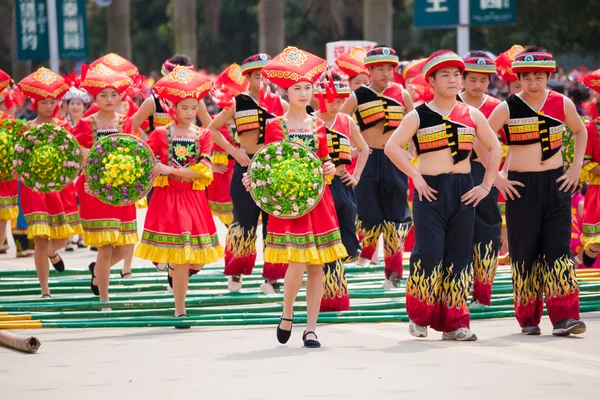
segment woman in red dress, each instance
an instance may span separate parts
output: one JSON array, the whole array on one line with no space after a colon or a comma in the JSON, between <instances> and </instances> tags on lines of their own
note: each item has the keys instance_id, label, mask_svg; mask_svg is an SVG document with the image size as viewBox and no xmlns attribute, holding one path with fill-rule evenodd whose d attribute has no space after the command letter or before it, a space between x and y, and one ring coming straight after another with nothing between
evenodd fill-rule
<instances>
[{"instance_id":1,"label":"woman in red dress","mask_svg":"<svg viewBox=\"0 0 600 400\"><path fill-rule=\"evenodd\" d=\"M294 302L302 283L304 272L307 272L306 298L307 304L307 325L303 337L304 346L312 348L321 347L315 333L322 292L323 265L348 256L341 239L334 202L328 186L322 198L312 211L301 217L287 220L270 215L264 254L265 262L276 263L289 263L284 282L284 306L280 324L277 329L277 338L280 343L286 343L291 335ZM323 174L331 179L336 169L329 158L326 129L322 121L307 113L306 108L313 94L313 84L327 68L325 60L294 47L288 47L263 68L262 75L285 90L289 99L290 109L281 117L270 120L267 124L265 135L265 146L274 141L288 140L301 143L316 152L323 162ZM247 176L244 181L245 186L250 183Z\"/></svg>"},{"instance_id":2,"label":"woman in red dress","mask_svg":"<svg viewBox=\"0 0 600 400\"><path fill-rule=\"evenodd\" d=\"M8 221L16 219L18 215L18 189L16 180L12 179L6 181L0 182L0 246L4 244L6 237L6 229ZM10 76L0 69L0 93L2 93L8 86L12 80ZM5 119L11 118L9 114L4 114L0 110L0 127Z\"/></svg>"},{"instance_id":3,"label":"woman in red dress","mask_svg":"<svg viewBox=\"0 0 600 400\"><path fill-rule=\"evenodd\" d=\"M138 239L135 205L115 206L104 203L87 192L86 176L82 174L76 185L77 194L80 200L81 216L83 223L83 236L85 246L97 247L98 251L96 262L92 262L88 267L92 275L90 287L93 293L100 296L100 301L109 301L108 291L109 285L110 268L123 259L131 252ZM98 112L81 119L72 132L78 140L86 155L97 140L108 135L118 133L132 133L130 120L115 110L120 98L131 83L131 79L100 64L90 69L84 68L82 75L82 87L95 99L98 106Z\"/></svg>"},{"instance_id":4,"label":"woman in red dress","mask_svg":"<svg viewBox=\"0 0 600 400\"><path fill-rule=\"evenodd\" d=\"M154 183L155 189L146 217L142 240L136 251L135 256L157 263L169 263L170 283L173 289L175 302L175 316L186 317L185 302L189 279L189 268L198 271L206 264L214 262L225 256L219 242L216 229L206 196L203 192L213 179L210 155L212 144L210 131L195 126L195 121L200 101L208 92L212 86L210 79L187 68L178 66L166 77L161 79L154 87L155 92L167 108L171 108L176 122L156 129L150 136L148 143L161 162L156 165L153 172L157 177Z\"/></svg>"},{"instance_id":5,"label":"woman in red dress","mask_svg":"<svg viewBox=\"0 0 600 400\"><path fill-rule=\"evenodd\" d=\"M48 258L58 272L63 272L65 268L64 263L57 251L65 246L69 237L78 233L69 222L60 192L40 193L21 185L21 205L28 224L27 235L29 239L34 239L35 243L34 261L41 288L42 298L50 297L50 292L48 284L49 272ZM33 107L37 110L38 116L30 122L30 126L34 127L45 123L62 125L54 116L58 106L58 102L70 88L62 77L45 68L41 68L23 79L18 85L19 89L32 100Z\"/></svg>"}]
</instances>

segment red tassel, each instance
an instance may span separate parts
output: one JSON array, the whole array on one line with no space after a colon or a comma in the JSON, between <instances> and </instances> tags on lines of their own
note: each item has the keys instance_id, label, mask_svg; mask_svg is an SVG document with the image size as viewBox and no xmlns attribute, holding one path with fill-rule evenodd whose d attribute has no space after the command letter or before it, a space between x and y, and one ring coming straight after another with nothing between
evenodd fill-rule
<instances>
[{"instance_id":1,"label":"red tassel","mask_svg":"<svg viewBox=\"0 0 600 400\"><path fill-rule=\"evenodd\" d=\"M81 66L81 82L85 81L85 76L86 78L87 73L89 70L89 65L85 64Z\"/></svg>"},{"instance_id":2,"label":"red tassel","mask_svg":"<svg viewBox=\"0 0 600 400\"><path fill-rule=\"evenodd\" d=\"M329 81L330 91L328 94L328 102L333 102L337 96L337 91L333 79L332 75L330 71L329 72L328 70L327 75Z\"/></svg>"},{"instance_id":3,"label":"red tassel","mask_svg":"<svg viewBox=\"0 0 600 400\"><path fill-rule=\"evenodd\" d=\"M325 99L325 95L323 92L322 86L320 84L319 86L319 93L317 94L318 102L319 100L320 113L324 114L328 112L327 105Z\"/></svg>"}]
</instances>

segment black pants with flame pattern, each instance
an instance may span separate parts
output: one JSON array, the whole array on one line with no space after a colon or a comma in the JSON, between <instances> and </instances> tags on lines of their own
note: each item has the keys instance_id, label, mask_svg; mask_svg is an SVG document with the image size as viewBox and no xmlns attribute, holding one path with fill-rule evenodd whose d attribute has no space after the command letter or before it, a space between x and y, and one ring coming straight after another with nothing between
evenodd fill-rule
<instances>
[{"instance_id":1,"label":"black pants with flame pattern","mask_svg":"<svg viewBox=\"0 0 600 400\"><path fill-rule=\"evenodd\" d=\"M473 299L484 305L491 305L492 286L496 274L501 237L502 218L498 206L498 190L494 187L492 187L489 194L475 207L474 244L473 252L474 270ZM474 187L482 183L485 173L485 167L479 162L475 161L471 161L471 171Z\"/></svg>"},{"instance_id":2,"label":"black pants with flame pattern","mask_svg":"<svg viewBox=\"0 0 600 400\"><path fill-rule=\"evenodd\" d=\"M373 149L355 191L357 199L359 226L359 235L362 241L361 258L371 259L375 251L380 235L383 235L385 266L385 273L388 278L393 271L402 277L403 271L403 257L404 241L411 225L411 217L408 205L408 177L400 171L384 153L382 149Z\"/></svg>"},{"instance_id":3,"label":"black pants with flame pattern","mask_svg":"<svg viewBox=\"0 0 600 400\"><path fill-rule=\"evenodd\" d=\"M556 181L563 173L563 168L539 172L521 172L509 171L508 179L522 182L526 187L516 186L521 197L506 201L506 217L513 281L515 315L521 327L540 325L545 297L547 310L552 323L555 324L566 318L579 319L579 292L570 247L571 225L571 194L559 190L560 183Z\"/></svg>"},{"instance_id":4,"label":"black pants with flame pattern","mask_svg":"<svg viewBox=\"0 0 600 400\"><path fill-rule=\"evenodd\" d=\"M356 198L353 187L346 186L342 181L340 177L335 176L329 187L334 201L341 235L342 242L348 254L347 259L325 264L323 274L323 296L320 308L321 311L344 311L350 309L350 300L344 266L344 262L352 262L358 259L360 247L356 230L356 223L357 213Z\"/></svg>"},{"instance_id":5,"label":"black pants with flame pattern","mask_svg":"<svg viewBox=\"0 0 600 400\"><path fill-rule=\"evenodd\" d=\"M442 174L435 176L423 176L428 185L437 191L437 199L431 202L424 198L420 201L415 190L413 201L413 212L415 243L410 259L410 274L406 284L406 307L409 319L420 326L429 326L438 331L449 332L465 327L470 328L470 315L468 307L469 288L472 281L473 249L473 237L475 214L474 206L461 203L461 196L473 188L471 174Z\"/></svg>"},{"instance_id":6,"label":"black pants with flame pattern","mask_svg":"<svg viewBox=\"0 0 600 400\"><path fill-rule=\"evenodd\" d=\"M231 181L230 190L233 206L233 221L229 228L225 250L225 275L248 275L252 274L256 259L256 241L259 216L262 220L262 232L264 239L267 235L268 214L258 207L242 183L243 174L247 172L247 168L235 163ZM287 268L287 264L280 264L264 263L262 276L268 280L275 280L284 278Z\"/></svg>"}]
</instances>

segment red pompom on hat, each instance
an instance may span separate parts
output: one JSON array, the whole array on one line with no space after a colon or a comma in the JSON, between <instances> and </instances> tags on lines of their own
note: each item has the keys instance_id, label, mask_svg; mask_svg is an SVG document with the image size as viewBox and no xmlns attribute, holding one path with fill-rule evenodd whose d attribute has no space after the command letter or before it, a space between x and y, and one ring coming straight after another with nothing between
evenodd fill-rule
<instances>
[{"instance_id":1,"label":"red pompom on hat","mask_svg":"<svg viewBox=\"0 0 600 400\"><path fill-rule=\"evenodd\" d=\"M596 69L598 70L593 71L590 73L579 78L579 82L580 81L587 87L599 93L600 93L600 69Z\"/></svg>"},{"instance_id":2,"label":"red pompom on hat","mask_svg":"<svg viewBox=\"0 0 600 400\"><path fill-rule=\"evenodd\" d=\"M283 52L278 55L263 68L261 72L264 77L284 89L286 89L295 84L301 82L307 82L314 84L327 69L327 64L325 60L312 54L294 47L287 47Z\"/></svg>"},{"instance_id":3,"label":"red pompom on hat","mask_svg":"<svg viewBox=\"0 0 600 400\"><path fill-rule=\"evenodd\" d=\"M426 82L428 82L428 78L433 72L441 69L446 68L454 67L459 69L461 74L464 73L465 68L465 64L462 58L452 51L448 50L442 50L431 55L427 60L423 68L422 72L424 76Z\"/></svg>"},{"instance_id":4,"label":"red pompom on hat","mask_svg":"<svg viewBox=\"0 0 600 400\"><path fill-rule=\"evenodd\" d=\"M18 83L18 88L23 94L37 102L46 99L51 98L59 101L67 92L69 90L69 86L63 77L46 68L42 67L26 77Z\"/></svg>"},{"instance_id":5,"label":"red pompom on hat","mask_svg":"<svg viewBox=\"0 0 600 400\"><path fill-rule=\"evenodd\" d=\"M233 63L226 68L218 77L214 83L213 89L211 93L213 99L220 108L230 108L233 103L233 98L239 94L246 91L249 85L249 81L244 76L241 68L237 63Z\"/></svg>"},{"instance_id":6,"label":"red pompom on hat","mask_svg":"<svg viewBox=\"0 0 600 400\"><path fill-rule=\"evenodd\" d=\"M81 81L82 79L81 87L87 91L94 98L96 98L100 92L106 89L114 89L120 94L124 93L132 84L132 80L127 76L121 73L119 73L103 64L96 64L93 68L85 65L82 68Z\"/></svg>"},{"instance_id":7,"label":"red pompom on hat","mask_svg":"<svg viewBox=\"0 0 600 400\"><path fill-rule=\"evenodd\" d=\"M111 53L99 58L90 64L90 68L93 68L99 64L103 64L111 69L115 71L126 75L131 78L138 74L138 68L131 62L115 53Z\"/></svg>"},{"instance_id":8,"label":"red pompom on hat","mask_svg":"<svg viewBox=\"0 0 600 400\"><path fill-rule=\"evenodd\" d=\"M496 67L496 71L499 78L505 83L514 82L518 80L517 74L513 72L512 67L512 63L515 59L517 55L524 50L523 46L519 45L513 45L510 49L502 53L497 57L495 61Z\"/></svg>"}]
</instances>

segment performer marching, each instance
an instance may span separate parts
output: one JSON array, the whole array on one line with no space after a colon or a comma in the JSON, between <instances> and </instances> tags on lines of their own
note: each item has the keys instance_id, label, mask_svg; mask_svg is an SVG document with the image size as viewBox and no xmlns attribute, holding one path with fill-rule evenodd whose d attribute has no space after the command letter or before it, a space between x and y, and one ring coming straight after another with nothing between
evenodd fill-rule
<instances>
[{"instance_id":1,"label":"performer marching","mask_svg":"<svg viewBox=\"0 0 600 400\"><path fill-rule=\"evenodd\" d=\"M233 205L233 223L230 225L226 241L224 274L228 276L228 287L231 292L238 292L242 285L242 275L251 275L256 259L256 239L259 216L262 220L262 228L263 238L267 238L268 221L270 217L256 205L242 183L242 178L250 162L250 157L264 146L265 127L268 119L282 115L289 106L277 94L267 91L261 97L261 70L272 58L266 54L257 54L245 60L241 67L242 73L250 83L248 92L237 95L232 106L221 111L209 126L214 143L224 150L236 160L231 181L230 193ZM285 276L287 266L283 264L274 264L265 260L263 271L264 282L260 286L262 292L266 294L280 293L278 280ZM239 143L239 149L231 144L219 130L232 118L235 122Z\"/></svg>"},{"instance_id":2,"label":"performer marching","mask_svg":"<svg viewBox=\"0 0 600 400\"><path fill-rule=\"evenodd\" d=\"M48 285L49 271L48 258L57 272L63 272L65 268L64 262L56 251L66 246L68 238L78 233L69 222L60 192L40 193L33 190L24 185L20 185L20 192L21 205L28 225L27 230L27 237L35 241L34 259L37 273L40 282L42 298L50 298L50 290ZM59 121L53 117L58 107L58 102L70 88L62 77L45 68L41 68L19 82L18 87L30 99L39 116L29 123L32 127L41 125L45 123L60 125Z\"/></svg>"},{"instance_id":3,"label":"performer marching","mask_svg":"<svg viewBox=\"0 0 600 400\"><path fill-rule=\"evenodd\" d=\"M582 226L582 242L584 249L582 258L584 266L591 267L595 264L600 248L600 207L599 203L600 195L600 117L596 117L587 124L587 130L588 136L581 181L589 181L585 196ZM600 95L600 70L596 70L582 78L584 84L595 92L595 99Z\"/></svg>"},{"instance_id":4,"label":"performer marching","mask_svg":"<svg viewBox=\"0 0 600 400\"><path fill-rule=\"evenodd\" d=\"M361 47L354 47L348 52L343 54L336 59L335 62L337 66L348 78L348 82L351 92L353 92L362 86L368 86L370 81L370 75L369 70L365 67L364 62L367 52Z\"/></svg>"},{"instance_id":5,"label":"performer marching","mask_svg":"<svg viewBox=\"0 0 600 400\"><path fill-rule=\"evenodd\" d=\"M17 219L19 213L18 206L18 182L14 178L0 183L0 247L5 243L7 231L7 226L8 222ZM2 93L9 85L12 81L11 77L6 73L0 69L0 93ZM9 114L0 115L0 127L5 119L11 119Z\"/></svg>"},{"instance_id":6,"label":"performer marching","mask_svg":"<svg viewBox=\"0 0 600 400\"><path fill-rule=\"evenodd\" d=\"M327 83L320 83L315 86L315 95L319 100L321 110L313 115L325 122L328 138L331 142L330 156L336 168L334 178L329 187L334 201L342 242L348 254L348 258L325 264L323 281L324 291L320 311L344 311L350 309L350 300L344 268L344 262L356 261L359 256L360 245L358 239L356 229L357 208L354 190L360 179L369 155L369 149L356 124L350 116L339 111L345 100L350 95L351 91L347 83L342 81L339 76L332 74L335 88L329 88ZM358 150L358 158L353 173L348 172L348 167L352 166L352 146Z\"/></svg>"},{"instance_id":7,"label":"performer marching","mask_svg":"<svg viewBox=\"0 0 600 400\"><path fill-rule=\"evenodd\" d=\"M292 219L284 219L273 216L270 217L264 257L266 262L285 264L289 263L284 282L284 306L280 324L277 329L277 338L280 343L287 343L291 335L294 302L302 283L304 272L307 272L306 296L307 308L307 326L302 338L305 347L317 348L321 345L315 333L322 293L323 265L348 256L342 243L333 201L330 190L326 187L323 197L309 213L301 217ZM308 113L306 109L313 94L313 84L327 68L325 60L294 47L288 47L263 68L262 75L284 89L290 103L290 109L282 117L268 121L264 139L265 144L280 140L301 141L308 147L312 149L323 162L323 173L326 177L334 174L335 168L329 160L327 137L324 123ZM250 185L250 180L247 176L243 182L246 186Z\"/></svg>"},{"instance_id":8,"label":"performer marching","mask_svg":"<svg viewBox=\"0 0 600 400\"><path fill-rule=\"evenodd\" d=\"M186 316L185 303L189 279L189 269L200 270L204 265L218 260L224 256L218 238L216 229L204 191L214 177L211 168L210 154L212 144L210 134L207 130L198 128L195 124L199 104L212 86L212 82L202 75L182 66L178 66L168 75L157 82L154 88L158 98L169 102L164 106L173 108L171 114L176 120L164 127L157 128L150 136L148 144L161 161L155 167L153 171L157 177L154 183L155 191L147 213L142 240L136 250L135 256L157 263L168 263L172 284L175 302L175 316L182 317Z\"/></svg>"},{"instance_id":9,"label":"performer marching","mask_svg":"<svg viewBox=\"0 0 600 400\"><path fill-rule=\"evenodd\" d=\"M100 296L100 301L109 301L109 288L110 268L128 256L138 239L135 205L115 206L104 203L90 193L83 173L77 180L76 188L80 203L84 242L85 246L97 247L98 251L96 262L92 262L88 267L91 273L90 287L93 293ZM100 64L89 70L85 66L82 75L82 86L95 100L99 110L90 116L82 118L74 129L73 134L78 140L86 156L97 140L109 135L119 133L132 133L131 122L125 115L118 114L115 110L126 90L131 84L131 79ZM130 271L120 271L122 277L130 276Z\"/></svg>"},{"instance_id":10,"label":"performer marching","mask_svg":"<svg viewBox=\"0 0 600 400\"><path fill-rule=\"evenodd\" d=\"M579 320L579 292L570 248L571 220L571 192L577 188L586 146L587 133L572 101L564 96L546 88L549 76L556 68L552 55L544 50L531 46L519 53L512 65L512 72L516 73L522 86L522 91L509 97L493 111L489 119L490 125L495 132L504 126L509 150L503 171L496 181L496 185L506 198L506 216L513 282L515 315L525 335L541 335L540 325L545 297L547 310L553 326L553 334L560 336L583 333L586 329L585 324ZM573 165L564 173L561 148L565 122L575 134L575 147Z\"/></svg>"},{"instance_id":11,"label":"performer marching","mask_svg":"<svg viewBox=\"0 0 600 400\"><path fill-rule=\"evenodd\" d=\"M410 319L409 332L415 337L427 337L427 326L443 332L442 340L472 341L478 339L470 329L470 315L468 307L469 287L472 280L474 209L489 193L500 165L501 147L480 110L456 100L465 66L462 58L448 50L432 53L423 68L425 80L432 86L435 96L432 102L422 104L406 116L386 146L386 152L396 165L413 179L415 190L413 207L414 229L416 242L410 257L410 274L406 286L406 309ZM469 157L476 137L490 153L482 183L474 188ZM404 147L412 139L419 155L418 167L414 168Z\"/></svg>"},{"instance_id":12,"label":"performer marching","mask_svg":"<svg viewBox=\"0 0 600 400\"><path fill-rule=\"evenodd\" d=\"M360 266L370 262L381 234L384 238L385 274L384 288L388 289L397 285L403 273L403 250L404 240L411 225L411 218L407 200L407 176L394 166L383 150L393 130L397 128L407 112L413 110L412 101L408 92L400 85L393 82L393 73L399 62L395 50L383 46L368 52L364 62L372 77L370 86L363 86L354 91L344 104L340 111L350 115L354 113L363 136L372 151L356 190L359 224L359 233L363 238Z\"/></svg>"},{"instance_id":13,"label":"performer marching","mask_svg":"<svg viewBox=\"0 0 600 400\"><path fill-rule=\"evenodd\" d=\"M500 245L502 219L498 205L498 190L492 186L488 195L480 201L475 210L474 249L473 247L474 270L473 299L472 306L491 306L492 287L498 264L498 253ZM468 57L464 58L465 68L463 79L463 85L464 91L458 95L458 100L463 102L479 110L487 119L500 101L487 94L491 76L496 73L496 67L493 61L483 52L472 51ZM471 157L471 175L475 186L482 184L485 173L485 167L487 154L484 150L481 158L476 151L480 144L476 139Z\"/></svg>"}]
</instances>

